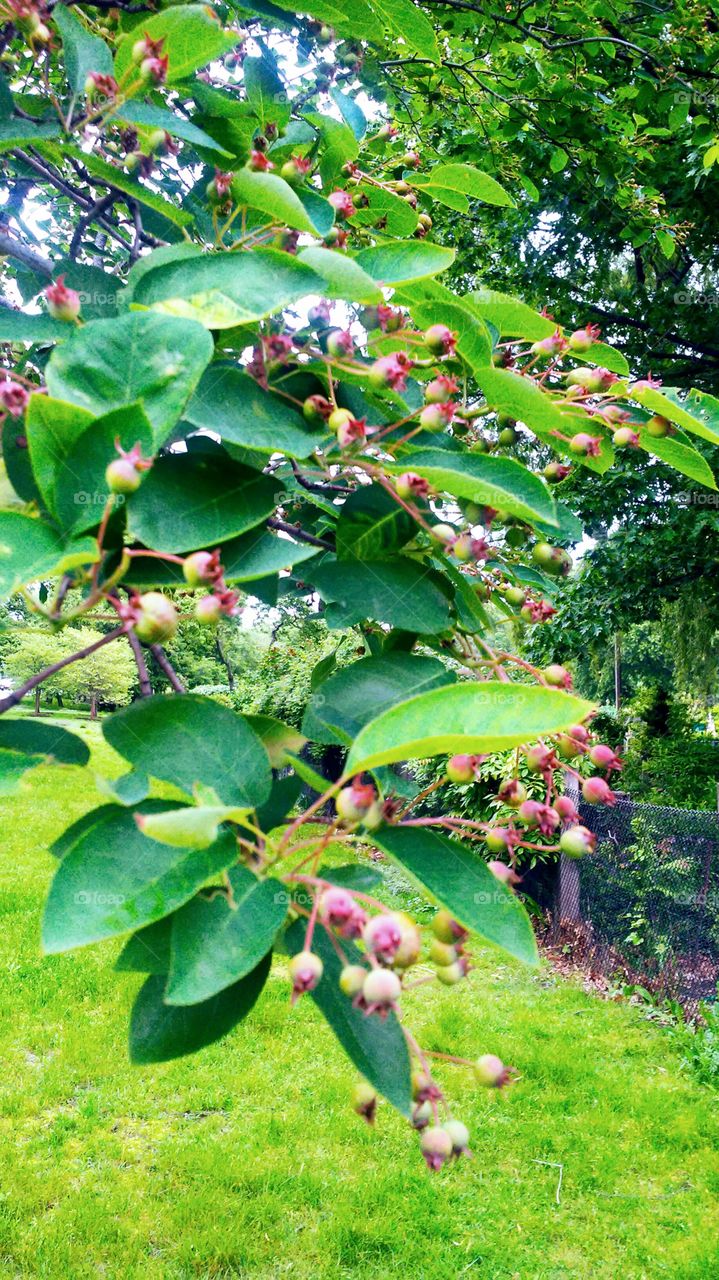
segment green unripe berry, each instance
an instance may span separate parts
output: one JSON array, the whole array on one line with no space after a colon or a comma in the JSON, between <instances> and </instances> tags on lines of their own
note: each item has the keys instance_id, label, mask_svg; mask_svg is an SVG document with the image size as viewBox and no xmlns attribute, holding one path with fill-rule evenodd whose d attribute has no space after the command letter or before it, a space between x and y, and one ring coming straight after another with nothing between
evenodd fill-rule
<instances>
[{"instance_id":1,"label":"green unripe berry","mask_svg":"<svg viewBox=\"0 0 719 1280\"><path fill-rule=\"evenodd\" d=\"M432 943L430 948L429 957L432 963L441 967L451 965L457 960L458 954L455 946L442 942L436 937Z\"/></svg>"},{"instance_id":2,"label":"green unripe berry","mask_svg":"<svg viewBox=\"0 0 719 1280\"><path fill-rule=\"evenodd\" d=\"M141 642L149 645L166 642L172 638L176 632L178 623L178 616L174 605L166 596L159 592L149 592L142 595L137 603L138 615L134 627L135 633Z\"/></svg>"},{"instance_id":3,"label":"green unripe berry","mask_svg":"<svg viewBox=\"0 0 719 1280\"><path fill-rule=\"evenodd\" d=\"M141 475L132 462L124 458L116 458L108 465L105 472L105 480L111 493L119 495L129 495L138 489L141 482Z\"/></svg>"}]
</instances>

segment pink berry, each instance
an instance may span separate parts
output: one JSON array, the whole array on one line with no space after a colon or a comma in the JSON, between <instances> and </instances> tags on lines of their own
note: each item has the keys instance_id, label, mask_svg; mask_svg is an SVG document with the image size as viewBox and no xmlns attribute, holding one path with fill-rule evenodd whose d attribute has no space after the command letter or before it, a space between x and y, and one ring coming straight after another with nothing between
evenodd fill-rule
<instances>
[{"instance_id":1,"label":"pink berry","mask_svg":"<svg viewBox=\"0 0 719 1280\"><path fill-rule=\"evenodd\" d=\"M605 780L599 777L591 777L584 780L582 784L582 793L584 798L588 803L595 804L613 805L616 801L616 797Z\"/></svg>"},{"instance_id":2,"label":"pink berry","mask_svg":"<svg viewBox=\"0 0 719 1280\"><path fill-rule=\"evenodd\" d=\"M392 970L383 968L370 970L365 979L362 990L362 996L364 1004L368 1012L385 1012L394 1005L401 995L401 982L398 976Z\"/></svg>"},{"instance_id":3,"label":"pink berry","mask_svg":"<svg viewBox=\"0 0 719 1280\"><path fill-rule=\"evenodd\" d=\"M433 1171L439 1170L451 1157L453 1153L453 1139L446 1129L435 1125L423 1130L420 1141L420 1147L428 1168Z\"/></svg>"},{"instance_id":4,"label":"pink berry","mask_svg":"<svg viewBox=\"0 0 719 1280\"><path fill-rule=\"evenodd\" d=\"M578 859L593 852L596 846L596 836L588 829L580 824L569 827L561 836L559 841L561 852L571 859Z\"/></svg>"},{"instance_id":5,"label":"pink berry","mask_svg":"<svg viewBox=\"0 0 719 1280\"><path fill-rule=\"evenodd\" d=\"M293 987L293 1001L300 995L315 989L323 975L323 963L319 956L309 951L302 951L293 956L289 963L289 972Z\"/></svg>"},{"instance_id":6,"label":"pink berry","mask_svg":"<svg viewBox=\"0 0 719 1280\"><path fill-rule=\"evenodd\" d=\"M340 926L346 923L352 915L355 904L352 895L346 890L340 887L331 887L323 891L319 905L319 913L323 921L332 926Z\"/></svg>"},{"instance_id":7,"label":"pink berry","mask_svg":"<svg viewBox=\"0 0 719 1280\"><path fill-rule=\"evenodd\" d=\"M389 963L393 961L402 941L402 932L395 916L388 914L380 914L369 919L363 931L362 937L368 952L375 955L382 962Z\"/></svg>"}]
</instances>

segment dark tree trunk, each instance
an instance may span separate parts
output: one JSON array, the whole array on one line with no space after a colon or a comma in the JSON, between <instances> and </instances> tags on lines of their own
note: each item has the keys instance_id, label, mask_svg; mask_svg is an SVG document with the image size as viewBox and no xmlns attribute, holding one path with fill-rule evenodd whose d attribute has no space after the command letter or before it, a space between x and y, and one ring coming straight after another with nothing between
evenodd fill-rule
<instances>
[{"instance_id":1,"label":"dark tree trunk","mask_svg":"<svg viewBox=\"0 0 719 1280\"><path fill-rule=\"evenodd\" d=\"M37 686L34 692L34 715L40 715L40 704L41 690L40 686Z\"/></svg>"},{"instance_id":2,"label":"dark tree trunk","mask_svg":"<svg viewBox=\"0 0 719 1280\"><path fill-rule=\"evenodd\" d=\"M95 692L91 693L90 712L90 716L91 720L97 720L97 696Z\"/></svg>"}]
</instances>

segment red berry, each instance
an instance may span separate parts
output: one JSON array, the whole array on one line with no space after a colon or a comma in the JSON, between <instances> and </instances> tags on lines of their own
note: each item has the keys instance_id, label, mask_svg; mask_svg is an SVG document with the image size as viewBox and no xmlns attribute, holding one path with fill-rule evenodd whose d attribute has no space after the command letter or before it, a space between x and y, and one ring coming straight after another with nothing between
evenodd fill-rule
<instances>
[{"instance_id":1,"label":"red berry","mask_svg":"<svg viewBox=\"0 0 719 1280\"><path fill-rule=\"evenodd\" d=\"M588 752L589 758L593 764L601 768L619 770L622 768L622 762L619 756L614 752L612 748L604 744L595 744Z\"/></svg>"},{"instance_id":2,"label":"red berry","mask_svg":"<svg viewBox=\"0 0 719 1280\"><path fill-rule=\"evenodd\" d=\"M582 784L582 793L586 802L593 804L600 804L613 805L616 801L616 797L605 780L599 777L591 777L584 780Z\"/></svg>"},{"instance_id":3,"label":"red berry","mask_svg":"<svg viewBox=\"0 0 719 1280\"><path fill-rule=\"evenodd\" d=\"M346 923L352 915L355 905L352 895L346 890L340 887L331 887L323 891L319 905L319 914L323 921L332 926L340 926Z\"/></svg>"},{"instance_id":4,"label":"red berry","mask_svg":"<svg viewBox=\"0 0 719 1280\"><path fill-rule=\"evenodd\" d=\"M439 1170L451 1157L453 1153L453 1139L446 1129L435 1125L427 1128L422 1132L420 1143L421 1150L428 1168L434 1171Z\"/></svg>"},{"instance_id":5,"label":"red berry","mask_svg":"<svg viewBox=\"0 0 719 1280\"><path fill-rule=\"evenodd\" d=\"M370 918L363 930L362 937L367 951L375 956L384 963L392 963L402 942L402 932L395 916L390 914L381 914Z\"/></svg>"},{"instance_id":6,"label":"red berry","mask_svg":"<svg viewBox=\"0 0 719 1280\"><path fill-rule=\"evenodd\" d=\"M315 989L323 975L323 963L319 956L307 950L294 954L289 963L289 972L293 987L293 1002L300 995Z\"/></svg>"},{"instance_id":7,"label":"red berry","mask_svg":"<svg viewBox=\"0 0 719 1280\"><path fill-rule=\"evenodd\" d=\"M53 318L67 322L74 321L78 318L81 308L80 294L64 285L65 274L59 276L55 282L46 288L45 293L49 313Z\"/></svg>"},{"instance_id":8,"label":"red berry","mask_svg":"<svg viewBox=\"0 0 719 1280\"><path fill-rule=\"evenodd\" d=\"M465 754L459 754L450 758L447 764L447 777L452 783L463 784L474 781L476 775L477 757Z\"/></svg>"}]
</instances>

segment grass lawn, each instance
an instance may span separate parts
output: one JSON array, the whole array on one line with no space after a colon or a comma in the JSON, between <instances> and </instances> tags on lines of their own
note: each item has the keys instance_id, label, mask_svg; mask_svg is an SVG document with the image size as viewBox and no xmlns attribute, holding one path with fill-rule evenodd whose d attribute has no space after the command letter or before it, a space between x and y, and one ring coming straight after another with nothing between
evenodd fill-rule
<instances>
[{"instance_id":1,"label":"grass lawn","mask_svg":"<svg viewBox=\"0 0 719 1280\"><path fill-rule=\"evenodd\" d=\"M643 1021L638 1010L602 1002L544 969L533 975L485 950L470 981L453 990L423 988L406 1002L425 1047L471 1057L494 1050L519 1068L523 1077L505 1097L481 1091L456 1066L442 1077L472 1133L475 1157L433 1176L425 1171L413 1133L385 1104L373 1132L351 1112L346 1099L356 1076L308 999L291 1012L281 963L246 1025L196 1057L149 1069L129 1065L125 1042L128 1013L141 977L111 972L119 942L43 959L38 944L41 909L53 864L45 848L68 822L99 801L91 770L40 768L4 807L0 890L2 979L0 1277L137 1277L146 1280L189 1280L193 1277L312 1280L481 1277L488 1280L712 1280L719 1276L719 1097L682 1069L664 1031ZM113 772L124 771L92 725L73 718L70 726L95 745L94 763ZM564 1165L560 1204L554 1202L559 1170Z\"/></svg>"}]
</instances>

